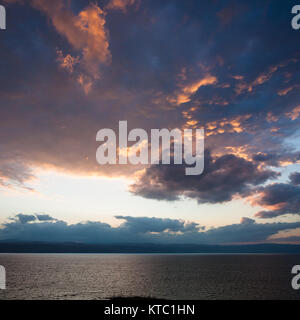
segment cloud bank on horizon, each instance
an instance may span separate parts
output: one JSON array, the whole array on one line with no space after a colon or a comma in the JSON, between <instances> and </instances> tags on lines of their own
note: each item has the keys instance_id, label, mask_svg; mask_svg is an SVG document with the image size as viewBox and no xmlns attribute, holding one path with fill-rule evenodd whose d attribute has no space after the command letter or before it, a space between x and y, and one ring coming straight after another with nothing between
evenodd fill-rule
<instances>
[{"instance_id":1,"label":"cloud bank on horizon","mask_svg":"<svg viewBox=\"0 0 300 320\"><path fill-rule=\"evenodd\" d=\"M1 33L0 116L0 186L2 190L18 188L33 191L30 182L36 178L34 171L38 168L50 168L78 175L121 176L136 178L129 191L134 195L158 200L175 201L185 198L194 199L200 203L221 204L240 198L262 208L255 216L260 219L300 214L300 186L299 172L294 172L288 181L278 181L281 171L288 166L300 163L299 135L300 113L300 60L299 33L290 27L292 1L271 2L267 1L186 1L178 0L152 1L130 0L85 1L5 0L8 10L8 27L6 33ZM155 165L142 169L132 166L98 166L95 158L96 144L95 137L97 130L107 127L117 129L119 120L128 120L130 128L205 128L206 161L204 173L198 177L186 177L181 166L163 166ZM69 230L62 222L54 222L49 226ZM42 224L29 224L22 226L39 228ZM258 228L259 224L249 224L248 228Z\"/></svg>"},{"instance_id":2,"label":"cloud bank on horizon","mask_svg":"<svg viewBox=\"0 0 300 320\"><path fill-rule=\"evenodd\" d=\"M116 216L117 219L124 221L119 227L113 227L106 223L95 221L88 221L70 225L63 221L54 218L48 215L34 215L18 214L0 228L0 241L23 241L62 242L99 243L103 244L124 243L154 243L203 244L222 244L270 242L292 242L299 243L299 237L279 232L300 228L300 222L286 223L272 223L260 224L249 218L243 217L239 224L234 224L216 228L207 229L197 223L184 221L177 219L167 219L148 217Z\"/></svg>"}]
</instances>

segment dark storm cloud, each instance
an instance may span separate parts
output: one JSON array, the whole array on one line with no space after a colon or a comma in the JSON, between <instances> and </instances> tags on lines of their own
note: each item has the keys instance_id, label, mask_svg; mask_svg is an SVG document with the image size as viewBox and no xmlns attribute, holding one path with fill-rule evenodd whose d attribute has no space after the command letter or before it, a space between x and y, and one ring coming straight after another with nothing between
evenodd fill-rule
<instances>
[{"instance_id":1,"label":"dark storm cloud","mask_svg":"<svg viewBox=\"0 0 300 320\"><path fill-rule=\"evenodd\" d=\"M31 215L18 214L13 218L10 219L15 220L15 221L21 224L25 224L29 222L31 222L36 220L36 216L35 215Z\"/></svg>"},{"instance_id":2,"label":"dark storm cloud","mask_svg":"<svg viewBox=\"0 0 300 320\"><path fill-rule=\"evenodd\" d=\"M30 222L37 221L47 222L45 221L56 221L56 219L47 214L42 214L28 215L20 213L21 214L18 214L14 217L9 219L23 224Z\"/></svg>"},{"instance_id":3,"label":"dark storm cloud","mask_svg":"<svg viewBox=\"0 0 300 320\"><path fill-rule=\"evenodd\" d=\"M283 149L282 150L282 154L276 153L263 153L261 152L256 154L252 156L253 161L264 164L264 165L278 167L280 166L280 163L286 163L284 162L291 163L298 163L300 159L300 154L297 150L297 152L288 152L287 150Z\"/></svg>"},{"instance_id":4,"label":"dark storm cloud","mask_svg":"<svg viewBox=\"0 0 300 320\"><path fill-rule=\"evenodd\" d=\"M295 163L300 160L293 149L286 146L286 139L296 133L300 125L299 92L300 74L299 33L290 27L292 1L206 1L159 0L147 1L48 1L42 0L22 1L6 0L8 16L8 29L0 34L1 49L0 54L0 120L0 183L1 187L26 186L34 178L33 167L55 168L76 174L109 175L133 175L135 168L125 166L99 167L95 159L96 148L95 135L99 129L108 127L116 130L119 120L128 120L131 128L179 128L193 126L204 127L207 134L205 142L216 162L207 159L206 175L182 179L181 168L152 166L133 188L134 192L145 197L174 200L182 195L211 203L230 201L234 195L246 195L251 185L258 185L275 176L273 172L257 166L273 165L280 167L285 160ZM157 178L160 183L159 189L151 178ZM290 159L282 159L288 154Z\"/></svg>"},{"instance_id":5,"label":"dark storm cloud","mask_svg":"<svg viewBox=\"0 0 300 320\"><path fill-rule=\"evenodd\" d=\"M279 174L269 170L261 170L253 163L244 159L231 154L218 157L214 159L207 150L205 157L205 166L203 174L199 176L185 176L184 166L172 165L165 166L161 165L154 165L148 168L142 176L140 176L135 184L131 185L131 192L142 197L170 201L177 200L182 196L190 198L195 198L200 203L218 203L232 200L233 196L241 196L246 195L251 191L251 186L255 186L263 183L269 179L276 178Z\"/></svg>"},{"instance_id":6,"label":"dark storm cloud","mask_svg":"<svg viewBox=\"0 0 300 320\"><path fill-rule=\"evenodd\" d=\"M54 221L57 219L55 219L49 215L47 214L36 214L37 219L40 221Z\"/></svg>"},{"instance_id":7,"label":"dark storm cloud","mask_svg":"<svg viewBox=\"0 0 300 320\"><path fill-rule=\"evenodd\" d=\"M280 223L258 224L254 220L247 218L243 218L240 224L236 224L210 229L206 231L196 223L173 219L163 219L155 218L119 216L118 218L126 221L118 227L114 228L105 223L91 221L69 225L63 221L43 222L32 222L32 216L28 216L27 221L17 218L12 222L4 224L0 231L0 240L37 241L69 242L96 243L143 243L147 242L160 243L213 244L268 241L269 236L276 235L279 231L295 229L300 227L300 222L290 223Z\"/></svg>"},{"instance_id":8,"label":"dark storm cloud","mask_svg":"<svg viewBox=\"0 0 300 320\"><path fill-rule=\"evenodd\" d=\"M285 230L299 228L300 222L288 223L274 223L260 224L253 222L249 223L235 224L214 229L207 231L204 235L204 239L209 242L220 241L225 243L240 242L248 242L265 241L271 236L276 234L280 231Z\"/></svg>"},{"instance_id":9,"label":"dark storm cloud","mask_svg":"<svg viewBox=\"0 0 300 320\"><path fill-rule=\"evenodd\" d=\"M253 160L259 162L267 162L271 164L273 163L277 165L278 165L278 155L272 154L259 153L254 155L253 156Z\"/></svg>"},{"instance_id":10,"label":"dark storm cloud","mask_svg":"<svg viewBox=\"0 0 300 320\"><path fill-rule=\"evenodd\" d=\"M258 189L259 197L255 201L255 203L267 209L259 212L255 215L260 218L271 218L287 214L293 214L300 215L300 186L291 184L277 183L266 186L266 187Z\"/></svg>"},{"instance_id":11,"label":"dark storm cloud","mask_svg":"<svg viewBox=\"0 0 300 320\"><path fill-rule=\"evenodd\" d=\"M291 184L296 185L300 185L300 172L295 172L291 174L290 173L289 179L290 177Z\"/></svg>"},{"instance_id":12,"label":"dark storm cloud","mask_svg":"<svg viewBox=\"0 0 300 320\"><path fill-rule=\"evenodd\" d=\"M120 216L116 216L117 219L121 219L126 221L122 224L122 228L134 233L160 232L168 231L177 232L189 232L196 231L201 227L194 223L185 223L184 221L171 219L164 219L156 218L140 217Z\"/></svg>"},{"instance_id":13,"label":"dark storm cloud","mask_svg":"<svg viewBox=\"0 0 300 320\"><path fill-rule=\"evenodd\" d=\"M259 218L272 218L288 214L300 215L299 205L300 206L300 172L294 172L289 175L290 182L289 180L288 183L277 183L273 184L263 187L259 187L254 194L254 198L253 203L261 206L266 209L255 214ZM259 196L255 197L255 193Z\"/></svg>"}]
</instances>

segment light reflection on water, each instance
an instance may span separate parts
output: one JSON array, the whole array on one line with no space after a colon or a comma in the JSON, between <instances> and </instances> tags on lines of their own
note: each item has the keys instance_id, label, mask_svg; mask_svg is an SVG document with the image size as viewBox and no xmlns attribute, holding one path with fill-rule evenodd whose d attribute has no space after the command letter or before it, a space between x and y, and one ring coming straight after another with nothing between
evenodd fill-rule
<instances>
[{"instance_id":1,"label":"light reflection on water","mask_svg":"<svg viewBox=\"0 0 300 320\"><path fill-rule=\"evenodd\" d=\"M0 292L0 299L102 299L115 296L133 297L131 296L151 297L169 299L300 299L300 291L296 291L291 288L291 270L294 264L300 264L300 255L254 255L208 254L158 255L110 254L0 254L0 265L5 266L7 274L7 290Z\"/></svg>"}]
</instances>

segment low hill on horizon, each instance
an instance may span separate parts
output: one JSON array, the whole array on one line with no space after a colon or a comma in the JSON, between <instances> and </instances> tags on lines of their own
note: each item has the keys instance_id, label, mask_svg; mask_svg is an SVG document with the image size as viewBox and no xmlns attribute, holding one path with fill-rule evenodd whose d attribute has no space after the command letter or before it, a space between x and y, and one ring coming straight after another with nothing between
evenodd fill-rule
<instances>
[{"instance_id":1,"label":"low hill on horizon","mask_svg":"<svg viewBox=\"0 0 300 320\"><path fill-rule=\"evenodd\" d=\"M53 242L22 242L12 240L8 241L0 241L0 253L138 253L167 253L234 253L232 254L241 253L279 253L300 254L300 245L294 244L278 244L274 243L252 244L222 245L188 244L161 244L147 243L135 244L129 243L117 244L92 244L68 242L61 243Z\"/></svg>"}]
</instances>

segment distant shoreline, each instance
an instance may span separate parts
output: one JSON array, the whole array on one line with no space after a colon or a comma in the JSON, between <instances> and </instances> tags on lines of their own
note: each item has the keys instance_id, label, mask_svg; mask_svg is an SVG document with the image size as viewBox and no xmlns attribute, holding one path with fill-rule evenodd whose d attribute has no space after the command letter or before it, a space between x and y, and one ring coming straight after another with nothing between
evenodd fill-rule
<instances>
[{"instance_id":1,"label":"distant shoreline","mask_svg":"<svg viewBox=\"0 0 300 320\"><path fill-rule=\"evenodd\" d=\"M234 245L208 245L186 244L155 244L151 243L135 244L95 244L73 243L24 242L8 241L2 241L0 244L0 253L75 253L98 254L265 254L300 254L300 245L290 244L256 244Z\"/></svg>"}]
</instances>

